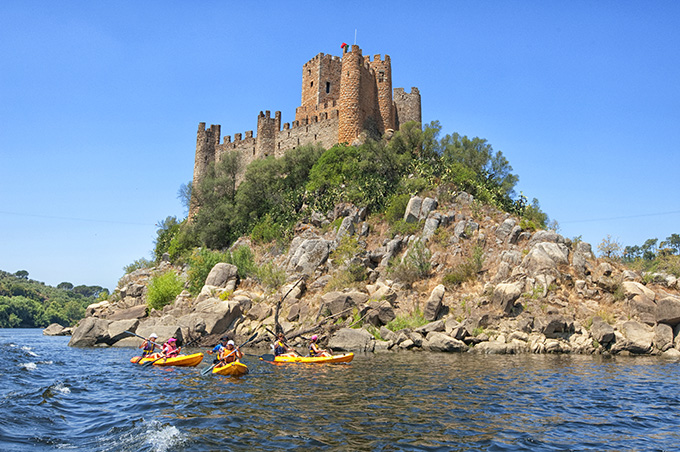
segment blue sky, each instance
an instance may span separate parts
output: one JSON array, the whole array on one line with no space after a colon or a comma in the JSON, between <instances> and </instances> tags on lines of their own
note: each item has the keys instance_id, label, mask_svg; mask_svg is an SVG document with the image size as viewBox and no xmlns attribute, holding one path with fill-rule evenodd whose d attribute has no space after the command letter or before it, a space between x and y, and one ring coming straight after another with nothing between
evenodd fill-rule
<instances>
[{"instance_id":1,"label":"blue sky","mask_svg":"<svg viewBox=\"0 0 680 452\"><path fill-rule=\"evenodd\" d=\"M300 99L302 65L320 52L340 55L340 43L356 41L366 55L391 55L394 87L420 88L424 121L440 120L444 132L483 137L504 154L520 178L517 188L531 199L535 196L566 237L581 236L595 247L608 234L627 246L680 232L677 171L680 161L680 2L648 1L306 2L52 1L5 0L0 3L0 269L11 272L27 270L32 278L54 286L63 281L114 288L126 265L141 257L150 258L157 222L170 215L185 216L176 192L192 178L197 123L221 124L223 136L255 129L258 112L281 110L283 123L292 121Z\"/></svg>"}]
</instances>

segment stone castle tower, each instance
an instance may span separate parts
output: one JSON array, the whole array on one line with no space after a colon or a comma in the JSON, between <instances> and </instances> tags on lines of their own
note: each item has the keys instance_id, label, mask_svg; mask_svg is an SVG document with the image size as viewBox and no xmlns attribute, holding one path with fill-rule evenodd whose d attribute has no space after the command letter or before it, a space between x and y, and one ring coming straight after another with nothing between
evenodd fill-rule
<instances>
[{"instance_id":1,"label":"stone castle tower","mask_svg":"<svg viewBox=\"0 0 680 452\"><path fill-rule=\"evenodd\" d=\"M286 151L305 144L318 143L327 149L338 143L353 143L365 129L382 135L389 130L398 130L400 125L410 121L422 123L420 93L414 86L408 94L401 88L392 89L392 78L390 56L375 55L372 61L369 56L364 57L358 45L344 45L342 58L320 53L303 65L301 105L296 109L295 119L292 124L286 123L281 128L281 114L279 110L271 117L270 111L260 112L257 122L257 135L253 137L253 132L236 133L233 138L227 134L220 141L221 125L211 125L208 129L202 121L198 128L193 180L195 184L201 179L210 164L218 162L223 154L230 151L238 151L243 169L255 159L272 155L279 158ZM192 201L189 217L196 208Z\"/></svg>"}]
</instances>

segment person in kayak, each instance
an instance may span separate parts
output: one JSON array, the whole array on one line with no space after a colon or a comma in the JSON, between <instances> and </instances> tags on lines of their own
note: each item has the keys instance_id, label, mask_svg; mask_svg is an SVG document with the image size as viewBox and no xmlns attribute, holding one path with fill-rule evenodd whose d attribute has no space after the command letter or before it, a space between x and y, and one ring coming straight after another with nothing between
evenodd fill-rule
<instances>
[{"instance_id":1,"label":"person in kayak","mask_svg":"<svg viewBox=\"0 0 680 452\"><path fill-rule=\"evenodd\" d=\"M176 345L176 339L171 337L168 340L163 346L162 352L166 358L170 358L178 356L180 354L180 350Z\"/></svg>"},{"instance_id":2,"label":"person in kayak","mask_svg":"<svg viewBox=\"0 0 680 452\"><path fill-rule=\"evenodd\" d=\"M278 333L278 338L274 345L274 352L275 356L279 356L283 355L290 356L300 356L295 349L287 345L285 338L282 332Z\"/></svg>"},{"instance_id":3,"label":"person in kayak","mask_svg":"<svg viewBox=\"0 0 680 452\"><path fill-rule=\"evenodd\" d=\"M229 337L225 336L221 338L219 343L211 350L207 351L207 353L211 355L215 353L216 357L213 361L213 364L216 364L219 360L220 352L224 349L226 348Z\"/></svg>"},{"instance_id":4,"label":"person in kayak","mask_svg":"<svg viewBox=\"0 0 680 452\"><path fill-rule=\"evenodd\" d=\"M316 334L311 337L309 348L309 355L313 357L322 357L320 356L327 357L332 355L326 350L320 348L317 343L318 337Z\"/></svg>"},{"instance_id":5,"label":"person in kayak","mask_svg":"<svg viewBox=\"0 0 680 452\"><path fill-rule=\"evenodd\" d=\"M224 365L233 362L238 361L244 356L242 352L237 348L235 350L235 344L233 340L229 340L226 345L226 347L222 348L218 355L220 362Z\"/></svg>"},{"instance_id":6,"label":"person in kayak","mask_svg":"<svg viewBox=\"0 0 680 452\"><path fill-rule=\"evenodd\" d=\"M149 337L149 338L144 341L140 347L140 348L144 349L142 351L142 356L145 357L153 354L154 350L157 346L157 345L154 341L159 337L154 333L152 333Z\"/></svg>"}]
</instances>

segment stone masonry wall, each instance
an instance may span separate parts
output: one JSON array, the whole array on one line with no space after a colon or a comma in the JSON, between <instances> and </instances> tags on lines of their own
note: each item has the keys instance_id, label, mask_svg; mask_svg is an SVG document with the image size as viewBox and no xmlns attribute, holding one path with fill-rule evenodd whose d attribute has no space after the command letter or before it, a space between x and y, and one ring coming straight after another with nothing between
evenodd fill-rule
<instances>
[{"instance_id":1,"label":"stone masonry wall","mask_svg":"<svg viewBox=\"0 0 680 452\"><path fill-rule=\"evenodd\" d=\"M256 159L272 155L280 157L288 150L307 144L318 143L326 149L343 142L352 143L364 129L372 129L382 135L387 129L398 129L401 124L410 121L421 122L421 98L417 88L412 88L410 93L406 93L403 88L392 89L391 61L389 56L374 55L373 60L368 56L364 57L358 45L344 46L342 57L319 54L303 65L302 77L301 104L296 110L295 121L281 125L281 113L277 111L272 118L269 111L258 116L257 137L250 131L234 134L234 140L228 135L220 142L221 125L211 125L207 130L204 122L199 123L193 179L195 184L203 177L209 166L219 161L225 152L236 151L240 154L243 171L239 179L243 177L245 168ZM198 207L193 198L188 216L192 217Z\"/></svg>"}]
</instances>

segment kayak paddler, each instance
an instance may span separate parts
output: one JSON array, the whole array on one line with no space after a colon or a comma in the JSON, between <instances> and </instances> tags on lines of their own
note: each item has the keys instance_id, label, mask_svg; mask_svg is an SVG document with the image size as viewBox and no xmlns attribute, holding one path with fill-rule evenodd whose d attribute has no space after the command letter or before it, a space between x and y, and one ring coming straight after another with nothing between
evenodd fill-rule
<instances>
[{"instance_id":1,"label":"kayak paddler","mask_svg":"<svg viewBox=\"0 0 680 452\"><path fill-rule=\"evenodd\" d=\"M316 334L311 337L309 348L309 355L313 357L326 356L330 356L332 355L326 351L328 350L320 349L317 343L318 337Z\"/></svg>"},{"instance_id":2,"label":"kayak paddler","mask_svg":"<svg viewBox=\"0 0 680 452\"><path fill-rule=\"evenodd\" d=\"M216 354L216 358L214 359L213 364L216 364L219 360L220 352L224 349L225 349L229 340L230 339L226 336L225 336L221 338L219 343L211 350L207 351L208 354L213 355L211 354Z\"/></svg>"},{"instance_id":3,"label":"kayak paddler","mask_svg":"<svg viewBox=\"0 0 680 452\"><path fill-rule=\"evenodd\" d=\"M149 337L149 338L144 341L140 347L141 348L143 349L142 354L143 358L144 357L148 356L154 353L154 350L156 346L155 341L158 337L155 333L152 333Z\"/></svg>"},{"instance_id":4,"label":"kayak paddler","mask_svg":"<svg viewBox=\"0 0 680 452\"><path fill-rule=\"evenodd\" d=\"M287 355L290 356L300 356L295 349L287 345L283 332L278 333L278 338L274 345L274 352L275 356Z\"/></svg>"},{"instance_id":5,"label":"kayak paddler","mask_svg":"<svg viewBox=\"0 0 680 452\"><path fill-rule=\"evenodd\" d=\"M226 345L226 347L222 348L219 353L219 359L222 364L227 364L232 362L239 361L243 357L243 353L239 349L235 349L235 344L233 340L229 340Z\"/></svg>"},{"instance_id":6,"label":"kayak paddler","mask_svg":"<svg viewBox=\"0 0 680 452\"><path fill-rule=\"evenodd\" d=\"M163 346L162 352L166 358L170 358L178 356L180 353L180 349L176 345L176 339L172 337L167 340L167 341Z\"/></svg>"}]
</instances>

